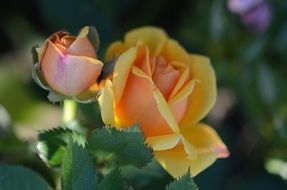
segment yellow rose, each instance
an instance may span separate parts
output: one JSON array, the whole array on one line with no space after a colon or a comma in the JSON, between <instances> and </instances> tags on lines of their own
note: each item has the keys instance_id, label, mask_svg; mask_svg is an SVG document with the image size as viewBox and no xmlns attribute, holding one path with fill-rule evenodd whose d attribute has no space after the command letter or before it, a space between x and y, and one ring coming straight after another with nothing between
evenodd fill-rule
<instances>
[{"instance_id":1,"label":"yellow rose","mask_svg":"<svg viewBox=\"0 0 287 190\"><path fill-rule=\"evenodd\" d=\"M37 48L36 47L37 59L34 69L34 78L40 85L49 90L52 90L62 95L73 97L90 98L89 96L85 97L91 89L98 85L96 82L102 70L103 64L102 62L96 59L97 43L97 34L94 28L90 27L84 27L80 32L78 36L73 36L69 33L65 32L57 32L50 36L41 47Z\"/></svg>"},{"instance_id":2,"label":"yellow rose","mask_svg":"<svg viewBox=\"0 0 287 190\"><path fill-rule=\"evenodd\" d=\"M178 177L186 172L190 169L192 175L194 176L212 164L218 158L223 158L229 155L228 150L215 131L207 125L199 122L202 118L206 116L215 103L216 97L216 78L212 67L208 58L203 56L187 53L183 47L181 47L177 41L170 39L164 31L155 27L145 27L133 30L126 34L123 42L119 41L113 43L108 49L105 59L109 60L116 56L117 59L113 74L112 82L108 79L99 100L103 119L106 124L114 126L118 128L126 128L135 123L139 124L146 138L147 143L153 148L155 157L163 167L174 177Z\"/></svg>"}]
</instances>

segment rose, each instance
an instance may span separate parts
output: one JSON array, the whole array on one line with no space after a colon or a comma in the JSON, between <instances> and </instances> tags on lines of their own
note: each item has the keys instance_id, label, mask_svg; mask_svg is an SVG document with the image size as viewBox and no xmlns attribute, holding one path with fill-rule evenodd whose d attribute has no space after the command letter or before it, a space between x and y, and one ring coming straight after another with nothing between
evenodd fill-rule
<instances>
[{"instance_id":1,"label":"rose","mask_svg":"<svg viewBox=\"0 0 287 190\"><path fill-rule=\"evenodd\" d=\"M36 63L34 67L34 72L33 72L36 82L46 89L54 91L59 94L66 96L73 97L83 100L88 100L94 96L94 89L97 88L97 80L102 71L103 63L97 59L96 55L98 47L98 40L96 30L92 27L84 27L80 32L78 36L73 36L67 32L58 32L51 35L44 43L41 47L34 49Z\"/></svg>"},{"instance_id":2,"label":"rose","mask_svg":"<svg viewBox=\"0 0 287 190\"><path fill-rule=\"evenodd\" d=\"M210 110L214 104L216 97L216 84L215 75L208 58L199 55L189 54L174 40L169 38L163 30L153 27L144 27L129 32L125 37L124 42L118 41L112 44L107 51L106 56L107 61L115 57L116 61L112 81L107 79L105 86L99 99L103 121L107 124L120 128L126 128L135 123L139 124L146 138L147 143L153 148L155 157L159 162L173 177L177 177L187 172L189 168L193 176L196 175L214 162L218 158L227 157L229 153L227 149L215 131L206 124L198 123Z\"/></svg>"}]
</instances>

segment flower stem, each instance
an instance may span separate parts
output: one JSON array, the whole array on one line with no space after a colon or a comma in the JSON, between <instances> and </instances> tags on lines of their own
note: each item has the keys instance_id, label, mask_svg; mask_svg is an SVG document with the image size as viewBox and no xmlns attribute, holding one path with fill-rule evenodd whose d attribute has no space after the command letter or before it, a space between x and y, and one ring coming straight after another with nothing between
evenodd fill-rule
<instances>
[{"instance_id":1,"label":"flower stem","mask_svg":"<svg viewBox=\"0 0 287 190\"><path fill-rule=\"evenodd\" d=\"M77 103L73 100L66 99L65 101L64 99L63 108L63 123L66 124L71 122L75 120L76 119L77 111Z\"/></svg>"}]
</instances>

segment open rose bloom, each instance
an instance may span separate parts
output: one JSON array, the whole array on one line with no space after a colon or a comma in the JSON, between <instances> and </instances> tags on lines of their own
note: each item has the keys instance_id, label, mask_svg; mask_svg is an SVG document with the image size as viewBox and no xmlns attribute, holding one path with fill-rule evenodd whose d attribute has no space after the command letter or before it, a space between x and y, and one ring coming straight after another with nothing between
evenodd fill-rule
<instances>
[{"instance_id":1,"label":"open rose bloom","mask_svg":"<svg viewBox=\"0 0 287 190\"><path fill-rule=\"evenodd\" d=\"M35 64L33 70L33 77L38 84L51 92L64 96L72 97L81 101L89 101L94 99L97 95L98 84L97 80L102 71L103 63L97 59L96 55L98 46L97 34L94 28L90 27L84 27L80 32L78 36L73 36L67 32L57 32L50 36L41 47L34 49L34 54L36 54Z\"/></svg>"},{"instance_id":2,"label":"open rose bloom","mask_svg":"<svg viewBox=\"0 0 287 190\"><path fill-rule=\"evenodd\" d=\"M214 71L208 58L203 56L188 53L177 41L170 39L164 31L158 28L152 27L144 27L128 32L123 41L114 42L109 48L106 54L106 60L116 58L116 62L112 80L107 80L105 86L99 99L103 119L106 124L120 128L127 128L133 124L139 124L146 138L147 144L153 148L155 157L163 167L174 177L178 177L190 170L193 177L209 166L218 158L223 158L228 157L229 153L225 145L215 131L210 126L198 122L205 117L213 106L216 99L216 80Z\"/></svg>"}]
</instances>

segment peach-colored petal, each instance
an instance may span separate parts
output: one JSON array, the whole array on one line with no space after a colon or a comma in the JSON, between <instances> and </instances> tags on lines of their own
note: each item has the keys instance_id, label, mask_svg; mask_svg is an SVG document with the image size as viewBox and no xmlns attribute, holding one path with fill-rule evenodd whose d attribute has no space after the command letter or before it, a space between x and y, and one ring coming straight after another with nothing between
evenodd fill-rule
<instances>
[{"instance_id":1,"label":"peach-colored petal","mask_svg":"<svg viewBox=\"0 0 287 190\"><path fill-rule=\"evenodd\" d=\"M191 78L197 81L191 94L188 99L188 103L187 110L184 116L180 122L180 126L184 126L197 123L199 121L210 111L214 104L216 100L216 80L214 71L210 63L210 61L207 57L196 55L190 55L190 64L187 64L189 67Z\"/></svg>"},{"instance_id":2,"label":"peach-colored petal","mask_svg":"<svg viewBox=\"0 0 287 190\"><path fill-rule=\"evenodd\" d=\"M137 57L135 61L135 66L139 68L141 70L150 78L152 78L152 74L150 62L150 57L149 50L146 46L142 45L137 45Z\"/></svg>"},{"instance_id":3,"label":"peach-colored petal","mask_svg":"<svg viewBox=\"0 0 287 190\"><path fill-rule=\"evenodd\" d=\"M89 27L84 27L80 32L77 38L76 39L67 50L68 53L74 55L86 56L94 58L96 58L96 51L94 47L91 43L89 39L88 40Z\"/></svg>"},{"instance_id":4,"label":"peach-colored petal","mask_svg":"<svg viewBox=\"0 0 287 190\"><path fill-rule=\"evenodd\" d=\"M177 121L180 122L183 117L185 113L187 108L189 95L191 94L194 88L195 81L193 80L190 81L178 91L176 95L172 95L174 96L170 99L169 99L168 103L170 106L174 115L175 115ZM178 82L177 86L179 84Z\"/></svg>"},{"instance_id":5,"label":"peach-colored petal","mask_svg":"<svg viewBox=\"0 0 287 190\"><path fill-rule=\"evenodd\" d=\"M113 126L115 126L114 109L114 102L112 82L109 80L107 80L100 96L98 100L99 104L101 108L101 112L102 118L105 124Z\"/></svg>"},{"instance_id":6,"label":"peach-colored petal","mask_svg":"<svg viewBox=\"0 0 287 190\"><path fill-rule=\"evenodd\" d=\"M138 123L146 136L155 136L171 134L172 132L166 121L158 110L158 106L156 101L153 95L154 85L149 77L142 71L138 67L133 67L133 72L129 76L126 82L125 88L121 98L119 102L116 106L116 118L118 118L120 123L126 127L129 127L131 124Z\"/></svg>"},{"instance_id":7,"label":"peach-colored petal","mask_svg":"<svg viewBox=\"0 0 287 190\"><path fill-rule=\"evenodd\" d=\"M114 88L114 92L116 104L118 103L123 93L130 71L135 60L136 59L137 51L136 47L132 47L121 55L116 62L116 64L114 68L113 79Z\"/></svg>"},{"instance_id":8,"label":"peach-colored petal","mask_svg":"<svg viewBox=\"0 0 287 190\"><path fill-rule=\"evenodd\" d=\"M188 82L189 78L189 69L187 68L188 69L184 69L184 71L182 71L181 75L178 81L177 82L177 83L173 89L169 97L168 101L170 101L179 91L184 85L185 84Z\"/></svg>"},{"instance_id":9,"label":"peach-colored petal","mask_svg":"<svg viewBox=\"0 0 287 190\"><path fill-rule=\"evenodd\" d=\"M197 148L200 153L213 152L215 153L218 158L224 158L229 156L229 153L225 145L220 138L214 129L207 125L202 123L199 123L193 126L189 126L183 127L182 133L185 138L192 144Z\"/></svg>"},{"instance_id":10,"label":"peach-colored petal","mask_svg":"<svg viewBox=\"0 0 287 190\"><path fill-rule=\"evenodd\" d=\"M174 133L178 133L179 131L178 123L177 123L176 119L173 114L170 107L166 101L166 100L163 96L158 89L154 89L153 91L153 95L156 101L157 107L161 115L165 120Z\"/></svg>"},{"instance_id":11,"label":"peach-colored petal","mask_svg":"<svg viewBox=\"0 0 287 190\"><path fill-rule=\"evenodd\" d=\"M157 55L161 50L164 44L167 39L167 35L166 34L162 29L155 27L143 27L131 31L126 34L125 37L125 44L127 47L131 47L136 45L138 41L142 41L147 46L150 51L152 55Z\"/></svg>"},{"instance_id":12,"label":"peach-colored petal","mask_svg":"<svg viewBox=\"0 0 287 190\"><path fill-rule=\"evenodd\" d=\"M179 122L182 118L183 117L186 110L187 105L188 101L188 97L185 98L180 101L176 102L172 104L169 104L174 115L174 118L175 116L177 122Z\"/></svg>"},{"instance_id":13,"label":"peach-colored petal","mask_svg":"<svg viewBox=\"0 0 287 190\"><path fill-rule=\"evenodd\" d=\"M166 99L168 99L173 89L177 83L179 79L180 75L180 72L167 63L163 57L159 56L157 57L156 58L156 63L152 78L156 86L160 91Z\"/></svg>"},{"instance_id":14,"label":"peach-colored petal","mask_svg":"<svg viewBox=\"0 0 287 190\"><path fill-rule=\"evenodd\" d=\"M195 80L192 80L190 81L176 94L173 98L169 100L169 104L171 104L171 105L181 101L189 96L192 92L194 88L195 84Z\"/></svg>"},{"instance_id":15,"label":"peach-colored petal","mask_svg":"<svg viewBox=\"0 0 287 190\"><path fill-rule=\"evenodd\" d=\"M96 82L97 79L100 74L102 67L102 63L98 60L82 56L75 56L62 54L51 42L48 42L47 48L42 60L41 65L41 69L43 73L45 79L51 88L58 92L62 94L71 96L76 95L80 93L89 88L92 84Z\"/></svg>"}]
</instances>

